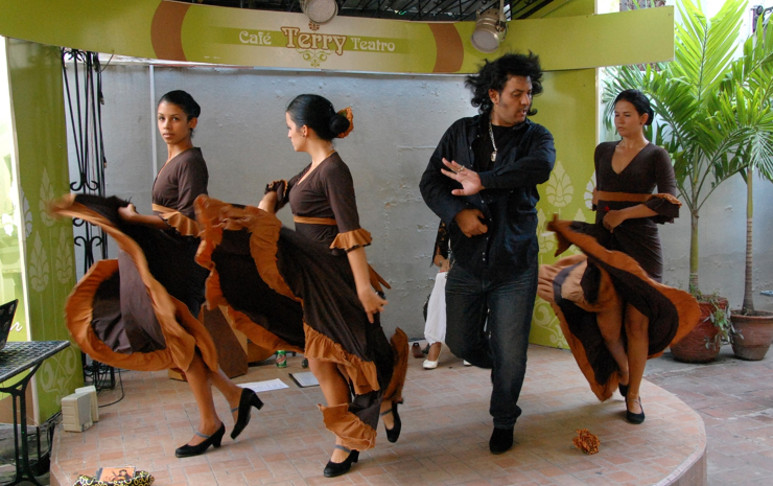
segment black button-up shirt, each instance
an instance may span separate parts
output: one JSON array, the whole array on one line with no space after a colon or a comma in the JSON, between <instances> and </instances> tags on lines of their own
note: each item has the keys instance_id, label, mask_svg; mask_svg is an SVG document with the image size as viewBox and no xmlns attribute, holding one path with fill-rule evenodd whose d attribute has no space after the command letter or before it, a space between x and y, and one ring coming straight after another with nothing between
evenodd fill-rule
<instances>
[{"instance_id":1,"label":"black button-up shirt","mask_svg":"<svg viewBox=\"0 0 773 486\"><path fill-rule=\"evenodd\" d=\"M448 227L455 264L479 277L498 280L512 277L533 263L538 255L536 203L540 200L536 185L547 181L555 161L554 139L546 128L529 120L511 127L512 133L500 137L505 145L497 144L497 157L492 166L483 154L491 154L492 149L488 131L488 114L459 119L448 129L431 157L420 183L421 193L427 205L445 222ZM451 189L459 188L460 184L441 173L442 158L454 161L479 173L484 190L473 196L453 196ZM462 209L479 209L484 215L487 233L467 238L453 219Z\"/></svg>"}]
</instances>

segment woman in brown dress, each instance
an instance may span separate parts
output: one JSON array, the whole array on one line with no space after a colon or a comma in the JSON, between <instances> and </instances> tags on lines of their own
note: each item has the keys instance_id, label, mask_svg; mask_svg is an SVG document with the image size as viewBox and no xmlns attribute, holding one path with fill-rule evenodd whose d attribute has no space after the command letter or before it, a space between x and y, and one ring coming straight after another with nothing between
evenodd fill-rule
<instances>
[{"instance_id":1,"label":"woman in brown dress","mask_svg":"<svg viewBox=\"0 0 773 486\"><path fill-rule=\"evenodd\" d=\"M236 325L261 347L272 349L295 349L303 352L320 385L328 406L320 406L326 427L336 435L336 446L324 470L324 476L332 477L347 473L362 451L374 446L379 415L384 421L388 438L392 443L398 439L401 424L397 409L407 364L407 336L398 328L390 345L379 322L379 316L387 302L375 289L380 290L378 278L368 265L364 248L371 242L371 235L360 226L351 174L333 146L332 139L347 135L352 125L347 117L334 111L328 99L315 95L299 95L288 106L286 117L288 132L294 150L310 154L311 162L302 172L291 179L270 184L259 207L237 207L206 198L197 201L197 216L204 227L204 248L198 261L212 270L207 290L208 302L230 305ZM283 228L273 213L289 202L294 216L295 231ZM278 295L299 303L302 310L301 320L292 318L292 307L277 299ZM252 259L253 265L238 264L239 258Z\"/></svg>"},{"instance_id":2,"label":"woman in brown dress","mask_svg":"<svg viewBox=\"0 0 773 486\"><path fill-rule=\"evenodd\" d=\"M647 359L660 354L670 343L680 339L696 324L699 313L696 301L688 293L662 285L662 256L657 224L674 221L681 204L676 197L675 177L668 153L645 139L644 127L652 122L654 113L647 98L638 90L626 90L619 94L614 103L614 124L622 140L598 144L595 153L596 187L593 200L597 220L594 225L578 222L554 221L547 226L559 236L559 253L574 243L586 254L566 258L540 269L540 295L553 304L571 348L594 391L601 400L609 398L616 383L626 402L626 420L639 425L645 418L639 392Z\"/></svg>"},{"instance_id":3,"label":"woman in brown dress","mask_svg":"<svg viewBox=\"0 0 773 486\"><path fill-rule=\"evenodd\" d=\"M219 447L226 428L216 413L211 388L213 383L231 405L236 423L231 435L235 439L248 423L252 406L259 408L263 405L253 390L239 388L219 369L215 347L209 332L197 318L204 299L204 285L208 272L194 261L199 242L193 204L196 197L207 192L208 171L200 149L194 146L191 139L201 108L187 92L177 90L164 94L157 106L157 122L159 131L167 145L168 159L157 176L152 189L154 215L138 214L133 204L113 198L73 195L58 202L53 209L55 213L82 219L99 226L117 241L120 249L118 259L97 261L76 286L67 303L67 324L78 345L95 360L117 367L139 370L156 370L175 367L183 371L199 409L199 427L190 442L176 449L176 457L188 457L204 453L210 445Z\"/></svg>"}]
</instances>

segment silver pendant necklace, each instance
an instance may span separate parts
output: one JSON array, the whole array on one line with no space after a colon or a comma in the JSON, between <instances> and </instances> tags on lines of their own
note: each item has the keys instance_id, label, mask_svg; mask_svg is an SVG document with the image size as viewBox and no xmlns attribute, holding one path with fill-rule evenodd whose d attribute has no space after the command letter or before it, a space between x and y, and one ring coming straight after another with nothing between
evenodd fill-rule
<instances>
[{"instance_id":1,"label":"silver pendant necklace","mask_svg":"<svg viewBox=\"0 0 773 486\"><path fill-rule=\"evenodd\" d=\"M490 120L489 127L489 132L490 138L492 143L493 151L491 155L491 161L495 163L497 152L497 148L495 142L492 125L491 121Z\"/></svg>"}]
</instances>

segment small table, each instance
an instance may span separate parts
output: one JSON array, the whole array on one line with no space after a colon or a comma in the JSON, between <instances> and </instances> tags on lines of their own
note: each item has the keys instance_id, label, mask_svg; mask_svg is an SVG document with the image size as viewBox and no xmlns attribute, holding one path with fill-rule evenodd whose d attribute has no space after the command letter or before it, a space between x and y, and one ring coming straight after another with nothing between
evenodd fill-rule
<instances>
[{"instance_id":1,"label":"small table","mask_svg":"<svg viewBox=\"0 0 773 486\"><path fill-rule=\"evenodd\" d=\"M27 385L44 360L52 356L70 345L69 341L30 341L28 342L8 342L0 352L0 383L10 380L25 371L30 370L20 381L9 387L0 387L0 392L9 393L13 396L14 440L16 463L16 475L14 481L7 485L16 485L26 479L39 486L43 486L37 480L31 470L29 462L29 451L27 443L26 394ZM17 409L17 399L19 404Z\"/></svg>"}]
</instances>

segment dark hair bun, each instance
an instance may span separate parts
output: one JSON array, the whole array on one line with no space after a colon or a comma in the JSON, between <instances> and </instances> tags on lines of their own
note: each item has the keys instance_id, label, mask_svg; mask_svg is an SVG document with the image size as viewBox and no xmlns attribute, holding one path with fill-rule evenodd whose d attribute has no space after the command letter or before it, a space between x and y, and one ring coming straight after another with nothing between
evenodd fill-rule
<instances>
[{"instance_id":1,"label":"dark hair bun","mask_svg":"<svg viewBox=\"0 0 773 486\"><path fill-rule=\"evenodd\" d=\"M331 132L334 136L338 136L348 130L350 123L348 119L340 113L336 113L335 115L331 117L329 126Z\"/></svg>"},{"instance_id":2,"label":"dark hair bun","mask_svg":"<svg viewBox=\"0 0 773 486\"><path fill-rule=\"evenodd\" d=\"M286 111L294 122L299 126L306 125L315 131L318 136L325 140L331 140L340 136L345 136L351 128L351 122L343 113L336 113L331 102L324 97L314 94L303 94L295 97L288 106ZM347 109L347 113L351 114L350 109Z\"/></svg>"}]
</instances>

